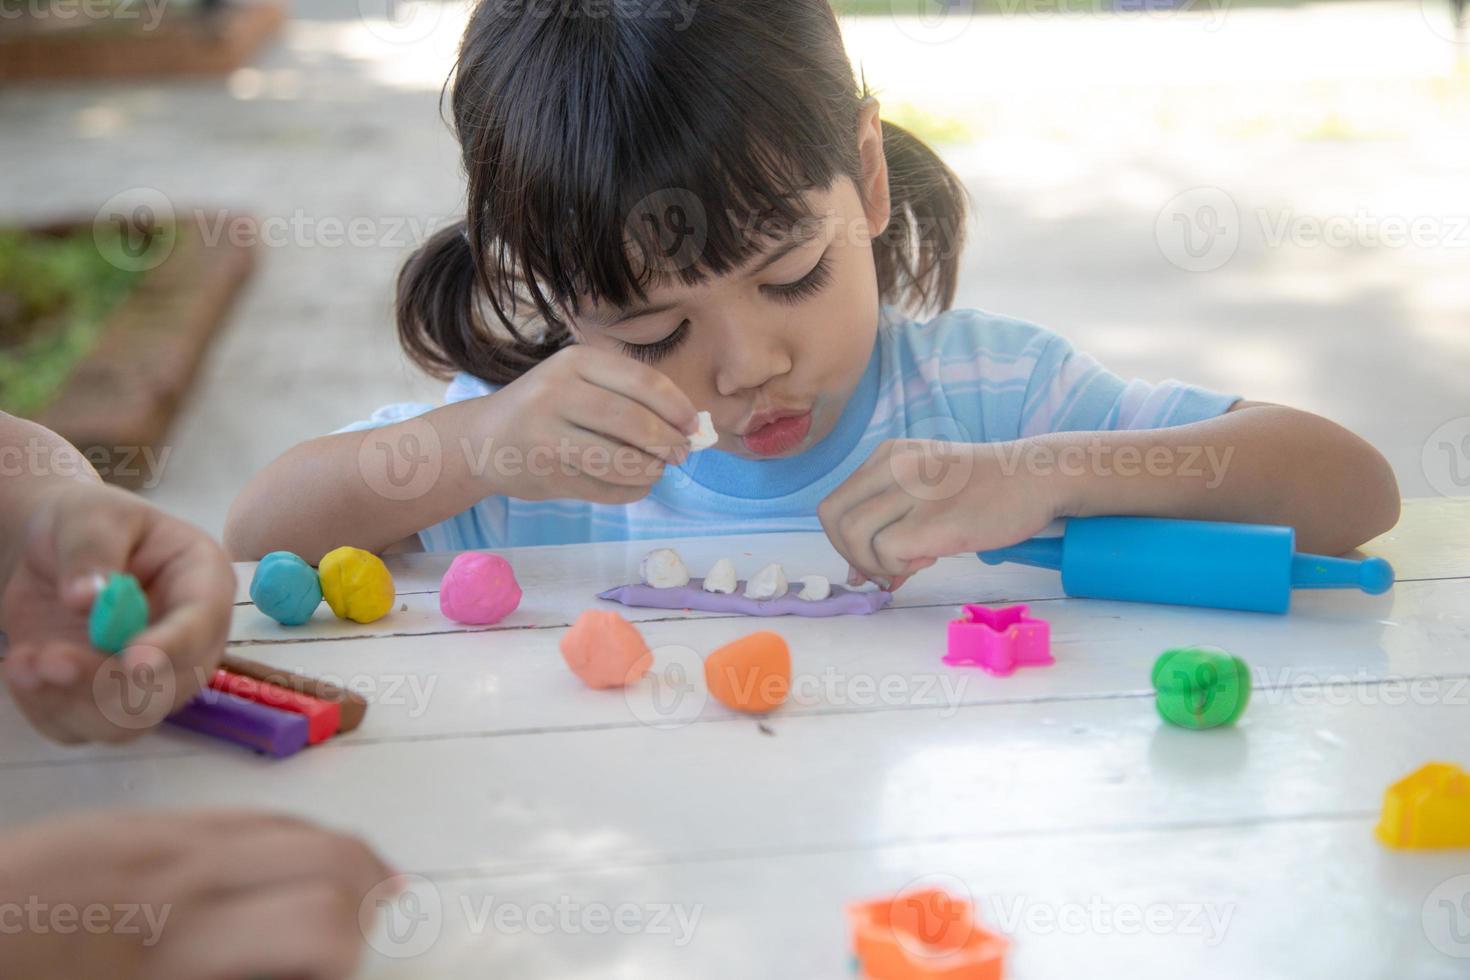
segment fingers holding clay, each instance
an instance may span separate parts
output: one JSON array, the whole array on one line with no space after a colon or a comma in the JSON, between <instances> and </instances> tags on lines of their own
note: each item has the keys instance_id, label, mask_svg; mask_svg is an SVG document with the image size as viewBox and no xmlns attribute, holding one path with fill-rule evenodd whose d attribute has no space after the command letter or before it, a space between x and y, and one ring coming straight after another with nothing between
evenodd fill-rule
<instances>
[{"instance_id":1,"label":"fingers holding clay","mask_svg":"<svg viewBox=\"0 0 1470 980\"><path fill-rule=\"evenodd\" d=\"M391 611L396 595L392 577L383 561L371 552L351 547L341 547L330 552L323 557L318 567L323 596L336 616L364 624L376 621Z\"/></svg>"},{"instance_id":2,"label":"fingers holding clay","mask_svg":"<svg viewBox=\"0 0 1470 980\"><path fill-rule=\"evenodd\" d=\"M713 424L711 414L707 411L699 411L697 415L698 419L698 429L689 439L690 451L700 451L714 446L718 440L718 435Z\"/></svg>"},{"instance_id":3,"label":"fingers holding clay","mask_svg":"<svg viewBox=\"0 0 1470 980\"><path fill-rule=\"evenodd\" d=\"M120 653L134 637L147 626L149 613L147 598L137 579L130 574L118 572L109 576L93 602L88 621L89 638L93 646L112 654Z\"/></svg>"},{"instance_id":4,"label":"fingers holding clay","mask_svg":"<svg viewBox=\"0 0 1470 980\"><path fill-rule=\"evenodd\" d=\"M652 654L646 642L636 627L615 612L599 610L586 610L561 638L560 649L568 667L589 687L600 689L624 686L642 677L652 665Z\"/></svg>"},{"instance_id":5,"label":"fingers holding clay","mask_svg":"<svg viewBox=\"0 0 1470 980\"><path fill-rule=\"evenodd\" d=\"M702 591L718 594L732 594L737 590L738 582L733 562L728 558L720 558L711 568L702 582Z\"/></svg>"},{"instance_id":6,"label":"fingers holding clay","mask_svg":"<svg viewBox=\"0 0 1470 980\"><path fill-rule=\"evenodd\" d=\"M311 618L324 597L317 571L297 555L286 551L277 551L265 555L258 564L251 582L249 592L251 599L260 611L282 625L293 626L304 624Z\"/></svg>"},{"instance_id":7,"label":"fingers holding clay","mask_svg":"<svg viewBox=\"0 0 1470 980\"><path fill-rule=\"evenodd\" d=\"M466 625L487 625L498 623L517 608L522 598L522 591L507 560L498 555L481 552L467 552L456 557L441 581L439 599L441 612L449 619Z\"/></svg>"},{"instance_id":8,"label":"fingers holding clay","mask_svg":"<svg viewBox=\"0 0 1470 980\"><path fill-rule=\"evenodd\" d=\"M749 635L717 649L706 658L704 665L707 689L713 697L728 708L747 713L762 714L772 711L785 701L790 688L791 664L789 648L783 637L771 631L761 631Z\"/></svg>"},{"instance_id":9,"label":"fingers holding clay","mask_svg":"<svg viewBox=\"0 0 1470 980\"><path fill-rule=\"evenodd\" d=\"M690 578L686 565L676 550L664 548L651 551L640 561L640 579L646 584L655 588L679 588L689 584Z\"/></svg>"}]
</instances>

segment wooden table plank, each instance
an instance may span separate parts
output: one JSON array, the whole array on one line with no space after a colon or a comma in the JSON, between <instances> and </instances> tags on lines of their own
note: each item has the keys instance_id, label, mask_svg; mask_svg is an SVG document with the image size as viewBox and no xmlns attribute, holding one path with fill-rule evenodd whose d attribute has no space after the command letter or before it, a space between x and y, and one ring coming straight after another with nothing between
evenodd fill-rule
<instances>
[{"instance_id":1,"label":"wooden table plank","mask_svg":"<svg viewBox=\"0 0 1470 980\"><path fill-rule=\"evenodd\" d=\"M357 689L373 703L365 723L343 741L540 730L570 730L731 717L718 703L705 703L701 656L755 628L776 628L793 647L793 696L780 715L1136 695L1147 692L1152 661L1166 648L1199 642L1221 646L1247 659L1262 690L1302 684L1344 685L1361 680L1462 676L1470 672L1470 579L1407 583L1381 598L1331 591L1305 593L1291 617L1069 599L1035 604L1033 611L1051 621L1056 665L997 678L975 669L942 665L947 620L958 613L954 607L892 609L867 617L808 620L794 617L756 622L740 617L641 623L645 639L657 650L657 672L623 693L588 691L566 670L558 649L561 628L323 641L247 648L249 653L277 666ZM181 742L150 736L128 746L69 748L55 745L31 731L17 712L0 709L0 769L50 760L115 759L186 751L213 754L230 749L210 742Z\"/></svg>"}]
</instances>

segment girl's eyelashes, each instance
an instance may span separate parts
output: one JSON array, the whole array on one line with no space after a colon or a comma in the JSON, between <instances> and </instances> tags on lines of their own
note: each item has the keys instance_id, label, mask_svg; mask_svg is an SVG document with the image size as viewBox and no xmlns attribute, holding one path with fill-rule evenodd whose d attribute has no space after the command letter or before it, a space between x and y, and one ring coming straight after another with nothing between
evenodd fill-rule
<instances>
[{"instance_id":1,"label":"girl's eyelashes","mask_svg":"<svg viewBox=\"0 0 1470 980\"><path fill-rule=\"evenodd\" d=\"M799 280L788 284L763 286L762 288L779 301L789 303L798 303L823 290L831 282L830 251L824 253L819 261L808 274Z\"/></svg>"},{"instance_id":2,"label":"girl's eyelashes","mask_svg":"<svg viewBox=\"0 0 1470 980\"><path fill-rule=\"evenodd\" d=\"M690 325L689 320L684 320L675 330L665 337L655 342L647 344L634 344L619 340L618 344L625 353L642 362L649 363L658 360L667 355L680 345L687 335Z\"/></svg>"}]
</instances>

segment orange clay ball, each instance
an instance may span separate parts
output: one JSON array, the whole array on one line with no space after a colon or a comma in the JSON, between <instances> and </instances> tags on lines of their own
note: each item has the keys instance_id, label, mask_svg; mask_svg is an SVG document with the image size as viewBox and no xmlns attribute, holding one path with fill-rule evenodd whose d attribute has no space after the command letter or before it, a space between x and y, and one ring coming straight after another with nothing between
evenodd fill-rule
<instances>
[{"instance_id":1,"label":"orange clay ball","mask_svg":"<svg viewBox=\"0 0 1470 980\"><path fill-rule=\"evenodd\" d=\"M637 628L617 613L610 611L586 610L563 636L560 642L560 649L569 668L589 687L600 689L623 686L642 677L652 665L651 651Z\"/></svg>"},{"instance_id":2,"label":"orange clay ball","mask_svg":"<svg viewBox=\"0 0 1470 980\"><path fill-rule=\"evenodd\" d=\"M709 693L728 708L749 713L767 713L785 702L790 687L791 667L789 648L784 638L773 632L763 631L751 634L717 649L705 659L705 675Z\"/></svg>"}]
</instances>

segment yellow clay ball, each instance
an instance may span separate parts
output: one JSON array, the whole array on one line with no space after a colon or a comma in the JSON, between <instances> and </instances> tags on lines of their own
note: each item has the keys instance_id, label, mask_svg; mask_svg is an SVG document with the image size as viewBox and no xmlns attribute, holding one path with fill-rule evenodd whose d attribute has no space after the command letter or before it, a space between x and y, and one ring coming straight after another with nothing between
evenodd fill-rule
<instances>
[{"instance_id":1,"label":"yellow clay ball","mask_svg":"<svg viewBox=\"0 0 1470 980\"><path fill-rule=\"evenodd\" d=\"M336 616L365 624L380 619L392 610L396 595L391 575L383 561L371 552L351 547L340 547L323 556L318 568L323 597Z\"/></svg>"}]
</instances>

